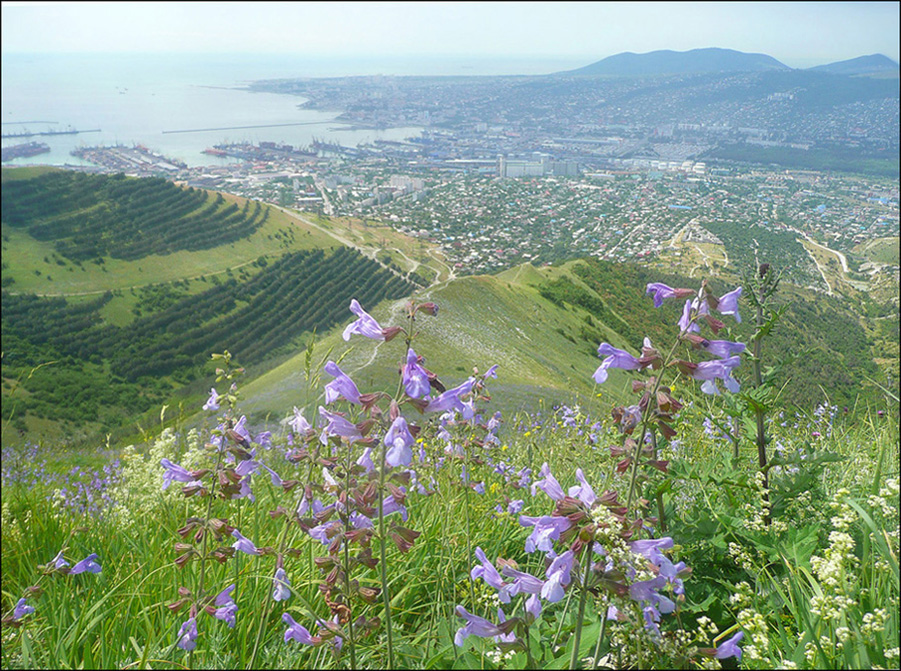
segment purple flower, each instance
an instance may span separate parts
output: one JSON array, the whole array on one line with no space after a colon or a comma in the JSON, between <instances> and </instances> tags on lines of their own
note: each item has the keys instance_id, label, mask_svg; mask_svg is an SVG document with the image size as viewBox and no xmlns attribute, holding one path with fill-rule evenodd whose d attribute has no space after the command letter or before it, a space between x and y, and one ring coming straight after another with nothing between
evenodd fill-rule
<instances>
[{"instance_id":1,"label":"purple flower","mask_svg":"<svg viewBox=\"0 0 901 671\"><path fill-rule=\"evenodd\" d=\"M533 619L537 619L540 615L542 611L542 606L538 594L532 594L527 600L525 606L526 611Z\"/></svg>"},{"instance_id":2,"label":"purple flower","mask_svg":"<svg viewBox=\"0 0 901 671\"><path fill-rule=\"evenodd\" d=\"M571 497L578 498L590 507L593 505L597 498L593 489L587 481L581 468L576 468L576 477L581 485L569 487L568 494Z\"/></svg>"},{"instance_id":3,"label":"purple flower","mask_svg":"<svg viewBox=\"0 0 901 671\"><path fill-rule=\"evenodd\" d=\"M606 357L596 371L593 376L596 383L600 384L606 381L608 376L607 369L612 367L628 370L632 370L641 368L641 364L638 359L633 356L626 351L617 349L606 343L602 343L598 349L598 355Z\"/></svg>"},{"instance_id":4,"label":"purple flower","mask_svg":"<svg viewBox=\"0 0 901 671\"><path fill-rule=\"evenodd\" d=\"M670 613L675 610L675 606L674 602L664 595L659 594L658 590L662 588L666 585L667 581L663 576L658 576L652 579L636 582L629 586L629 595L632 599L641 603L649 603L657 608L662 613Z\"/></svg>"},{"instance_id":5,"label":"purple flower","mask_svg":"<svg viewBox=\"0 0 901 671\"><path fill-rule=\"evenodd\" d=\"M457 387L446 391L434 399L429 399L427 406L424 409L425 412L444 412L453 408L462 414L465 409L460 397L470 393L475 382L475 378L471 377L469 379Z\"/></svg>"},{"instance_id":6,"label":"purple flower","mask_svg":"<svg viewBox=\"0 0 901 671\"><path fill-rule=\"evenodd\" d=\"M671 549L674 545L674 541L670 536L658 539L649 539L632 541L629 545L631 551L644 557L655 564L659 564L660 550L665 549Z\"/></svg>"},{"instance_id":7,"label":"purple flower","mask_svg":"<svg viewBox=\"0 0 901 671\"><path fill-rule=\"evenodd\" d=\"M234 470L236 474L242 478L254 474L258 469L261 463L251 459L245 459L240 461Z\"/></svg>"},{"instance_id":8,"label":"purple flower","mask_svg":"<svg viewBox=\"0 0 901 671\"><path fill-rule=\"evenodd\" d=\"M553 547L553 541L558 540L561 534L570 528L571 524L566 517L545 516L541 517L532 517L521 515L518 521L522 527L534 526L533 531L527 539L525 545L525 552L530 553L539 550L543 552L550 552Z\"/></svg>"},{"instance_id":9,"label":"purple flower","mask_svg":"<svg viewBox=\"0 0 901 671\"><path fill-rule=\"evenodd\" d=\"M188 651L194 650L196 646L196 640L198 636L198 632L195 618L191 616L181 627L178 634L178 647Z\"/></svg>"},{"instance_id":10,"label":"purple flower","mask_svg":"<svg viewBox=\"0 0 901 671\"><path fill-rule=\"evenodd\" d=\"M384 438L384 444L389 448L386 454L386 464L392 467L396 467L400 465L409 466L412 460L412 450L411 448L414 443L414 439L409 429L406 421L402 416L398 416L391 425Z\"/></svg>"},{"instance_id":11,"label":"purple flower","mask_svg":"<svg viewBox=\"0 0 901 671\"><path fill-rule=\"evenodd\" d=\"M498 364L494 364L484 373L483 379L487 379L489 377L497 379L497 375L496 371L498 367Z\"/></svg>"},{"instance_id":12,"label":"purple flower","mask_svg":"<svg viewBox=\"0 0 901 671\"><path fill-rule=\"evenodd\" d=\"M701 387L701 391L707 394L716 395L720 393L715 381L717 379L722 379L727 389L733 393L737 393L741 386L732 376L733 369L740 365L741 359L737 355L724 359L700 362L689 374L693 379L705 382Z\"/></svg>"},{"instance_id":13,"label":"purple flower","mask_svg":"<svg viewBox=\"0 0 901 671\"><path fill-rule=\"evenodd\" d=\"M402 504L396 501L393 495L390 494L383 499L383 504L382 515L385 516L395 512L399 512L403 521L408 520L408 515L406 507ZM398 487L402 492L406 493L404 487Z\"/></svg>"},{"instance_id":14,"label":"purple flower","mask_svg":"<svg viewBox=\"0 0 901 671\"><path fill-rule=\"evenodd\" d=\"M571 571L573 567L575 556L572 550L568 550L555 558L551 564L547 571L547 580L541 590L541 597L553 603L562 600L565 593L563 587L571 582Z\"/></svg>"},{"instance_id":15,"label":"purple flower","mask_svg":"<svg viewBox=\"0 0 901 671\"><path fill-rule=\"evenodd\" d=\"M738 643L743 639L743 632L739 631L739 632L716 648L715 659L723 659L735 656L740 663L742 654L742 650L738 647Z\"/></svg>"},{"instance_id":16,"label":"purple flower","mask_svg":"<svg viewBox=\"0 0 901 671\"><path fill-rule=\"evenodd\" d=\"M655 308L661 307L665 298L672 298L676 296L675 290L667 285L660 283L649 283L646 287L646 295L653 294L653 299Z\"/></svg>"},{"instance_id":17,"label":"purple flower","mask_svg":"<svg viewBox=\"0 0 901 671\"><path fill-rule=\"evenodd\" d=\"M645 628L649 630L656 637L660 637L661 633L658 625L657 624L661 618L660 612L654 606L648 606L642 609L645 622Z\"/></svg>"},{"instance_id":18,"label":"purple flower","mask_svg":"<svg viewBox=\"0 0 901 671\"><path fill-rule=\"evenodd\" d=\"M545 582L529 574L516 570L509 566L504 566L501 571L502 575L514 579L512 583L508 583L506 590L511 597L521 593L527 593L532 595L536 595L540 594Z\"/></svg>"},{"instance_id":19,"label":"purple flower","mask_svg":"<svg viewBox=\"0 0 901 671\"><path fill-rule=\"evenodd\" d=\"M169 459L163 458L160 463L166 470L163 476L163 484L162 489L165 490L174 481L189 483L195 482L196 480L189 471L177 464L172 463Z\"/></svg>"},{"instance_id":20,"label":"purple flower","mask_svg":"<svg viewBox=\"0 0 901 671\"><path fill-rule=\"evenodd\" d=\"M548 463L544 462L538 476L543 478L532 483L531 491L533 497L538 487L548 495L548 496L557 501L562 500L566 495L563 491L561 486L551 473Z\"/></svg>"},{"instance_id":21,"label":"purple flower","mask_svg":"<svg viewBox=\"0 0 901 671\"><path fill-rule=\"evenodd\" d=\"M490 586L499 591L498 597L502 603L510 603L510 596L506 590L506 585L494 565L489 561L481 548L477 546L475 553L477 559L481 562L481 566L476 566L471 569L471 576L472 580L476 580L481 577Z\"/></svg>"},{"instance_id":22,"label":"purple flower","mask_svg":"<svg viewBox=\"0 0 901 671\"><path fill-rule=\"evenodd\" d=\"M358 319L347 326L344 331L342 336L345 341L349 341L351 334L358 334L374 340L385 340L383 329L374 318L364 311L356 299L352 299L350 305L350 311L357 315Z\"/></svg>"},{"instance_id":23,"label":"purple flower","mask_svg":"<svg viewBox=\"0 0 901 671\"><path fill-rule=\"evenodd\" d=\"M278 601L288 600L291 597L290 582L283 568L279 567L276 571L273 581L274 586L272 596L273 600Z\"/></svg>"},{"instance_id":24,"label":"purple flower","mask_svg":"<svg viewBox=\"0 0 901 671\"><path fill-rule=\"evenodd\" d=\"M258 550L252 542L241 534L237 529L233 529L231 535L237 540L232 546L236 550L252 555L258 555L260 554Z\"/></svg>"},{"instance_id":25,"label":"purple flower","mask_svg":"<svg viewBox=\"0 0 901 671\"><path fill-rule=\"evenodd\" d=\"M214 605L217 607L214 613L215 618L225 621L229 627L234 628L236 624L236 615L238 608L231 596L231 592L235 589L236 585L232 584L226 588L215 597Z\"/></svg>"},{"instance_id":26,"label":"purple flower","mask_svg":"<svg viewBox=\"0 0 901 671\"><path fill-rule=\"evenodd\" d=\"M412 348L408 349L406 362L402 369L402 379L405 392L412 398L420 398L429 393L430 386L427 372L418 363L418 357Z\"/></svg>"},{"instance_id":27,"label":"purple flower","mask_svg":"<svg viewBox=\"0 0 901 671\"><path fill-rule=\"evenodd\" d=\"M98 573L102 571L100 564L95 561L98 557L97 553L93 553L73 566L69 573L71 576L85 572Z\"/></svg>"},{"instance_id":28,"label":"purple flower","mask_svg":"<svg viewBox=\"0 0 901 671\"><path fill-rule=\"evenodd\" d=\"M328 545L331 541L330 533L333 530L337 531L340 526L340 522L336 521L329 521L312 528L308 532L311 537L319 541L324 545Z\"/></svg>"},{"instance_id":29,"label":"purple flower","mask_svg":"<svg viewBox=\"0 0 901 671\"><path fill-rule=\"evenodd\" d=\"M467 624L456 632L454 642L458 647L462 647L464 639L470 635L478 636L483 638L503 635L503 631L496 625L483 618L472 614L467 611L462 606L458 605L455 610L458 616L466 620Z\"/></svg>"},{"instance_id":30,"label":"purple flower","mask_svg":"<svg viewBox=\"0 0 901 671\"><path fill-rule=\"evenodd\" d=\"M270 473L271 482L274 487L281 487L283 483L278 473L273 470L261 462L258 462L264 469Z\"/></svg>"},{"instance_id":31,"label":"purple flower","mask_svg":"<svg viewBox=\"0 0 901 671\"><path fill-rule=\"evenodd\" d=\"M288 422L294 432L300 435L307 433L312 427L303 416L300 410L295 406L293 409L294 416Z\"/></svg>"},{"instance_id":32,"label":"purple flower","mask_svg":"<svg viewBox=\"0 0 901 671\"><path fill-rule=\"evenodd\" d=\"M741 323L741 319L738 310L738 299L741 295L742 291L742 287L739 287L724 295L720 298L716 309L722 314L727 315L732 315L735 319L737 323Z\"/></svg>"},{"instance_id":33,"label":"purple flower","mask_svg":"<svg viewBox=\"0 0 901 671\"><path fill-rule=\"evenodd\" d=\"M246 427L247 419L246 421L246 416L242 415L242 416L234 426L234 431L238 434L245 440L248 445L252 442L252 438L249 432Z\"/></svg>"},{"instance_id":34,"label":"purple flower","mask_svg":"<svg viewBox=\"0 0 901 671\"><path fill-rule=\"evenodd\" d=\"M320 436L320 442L327 445L327 437L331 435L349 438L351 443L356 441L362 439L362 435L355 425L345 418L337 414L329 412L324 407L319 406L320 417L326 424Z\"/></svg>"},{"instance_id":35,"label":"purple flower","mask_svg":"<svg viewBox=\"0 0 901 671\"><path fill-rule=\"evenodd\" d=\"M746 345L742 343L719 340L706 340L701 343L701 347L714 356L725 359L741 353L746 349Z\"/></svg>"},{"instance_id":36,"label":"purple flower","mask_svg":"<svg viewBox=\"0 0 901 671\"><path fill-rule=\"evenodd\" d=\"M692 301L686 300L680 320L678 321L678 325L682 333L691 332L700 332L700 328L697 323L692 320Z\"/></svg>"},{"instance_id":37,"label":"purple flower","mask_svg":"<svg viewBox=\"0 0 901 671\"><path fill-rule=\"evenodd\" d=\"M62 549L51 562L56 569L60 569L69 566L69 564L64 558Z\"/></svg>"},{"instance_id":38,"label":"purple flower","mask_svg":"<svg viewBox=\"0 0 901 671\"><path fill-rule=\"evenodd\" d=\"M370 447L366 447L363 452L361 456L357 459L355 463L360 466L364 467L366 474L374 470L375 466L371 458L372 448Z\"/></svg>"},{"instance_id":39,"label":"purple flower","mask_svg":"<svg viewBox=\"0 0 901 671\"><path fill-rule=\"evenodd\" d=\"M334 380L325 385L325 403L329 404L342 397L353 404L360 405L360 393L354 382L332 361L328 361L324 368L325 372L336 378Z\"/></svg>"},{"instance_id":40,"label":"purple flower","mask_svg":"<svg viewBox=\"0 0 901 671\"><path fill-rule=\"evenodd\" d=\"M284 635L284 641L287 642L292 639L302 644L309 645L315 645L321 641L317 637L313 637L306 628L296 622L287 612L282 615L283 622L289 626Z\"/></svg>"},{"instance_id":41,"label":"purple flower","mask_svg":"<svg viewBox=\"0 0 901 671\"><path fill-rule=\"evenodd\" d=\"M204 410L213 411L219 410L220 406L218 403L219 396L215 388L211 388L210 392L210 396L206 403L202 406Z\"/></svg>"},{"instance_id":42,"label":"purple flower","mask_svg":"<svg viewBox=\"0 0 901 671\"><path fill-rule=\"evenodd\" d=\"M14 610L13 615L13 619L16 620L20 619L26 615L30 614L35 612L35 608L31 606L27 605L25 598L23 596L17 603Z\"/></svg>"}]
</instances>

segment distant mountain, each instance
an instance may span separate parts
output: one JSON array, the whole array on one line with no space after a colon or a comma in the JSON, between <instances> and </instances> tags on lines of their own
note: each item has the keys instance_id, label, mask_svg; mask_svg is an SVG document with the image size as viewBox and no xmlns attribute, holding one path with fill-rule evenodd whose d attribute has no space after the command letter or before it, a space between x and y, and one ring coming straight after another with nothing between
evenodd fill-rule
<instances>
[{"instance_id":1,"label":"distant mountain","mask_svg":"<svg viewBox=\"0 0 901 671\"><path fill-rule=\"evenodd\" d=\"M899 64L891 59L881 54L866 55L852 59L809 68L809 70L831 74L848 75L867 75L895 73L897 75L899 71Z\"/></svg>"},{"instance_id":2,"label":"distant mountain","mask_svg":"<svg viewBox=\"0 0 901 671\"><path fill-rule=\"evenodd\" d=\"M780 70L790 70L788 66L765 54L754 54L719 48L704 48L681 52L662 50L641 54L627 52L611 56L588 66L557 74L576 75L650 76L657 75L707 73L726 72L754 72Z\"/></svg>"}]
</instances>

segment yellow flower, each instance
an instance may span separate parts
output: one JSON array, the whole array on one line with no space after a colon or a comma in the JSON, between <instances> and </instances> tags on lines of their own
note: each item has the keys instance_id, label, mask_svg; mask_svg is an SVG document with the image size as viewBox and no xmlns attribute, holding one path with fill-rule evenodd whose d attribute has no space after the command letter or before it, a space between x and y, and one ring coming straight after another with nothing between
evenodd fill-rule
<instances>
[{"instance_id":1,"label":"yellow flower","mask_svg":"<svg viewBox=\"0 0 901 671\"><path fill-rule=\"evenodd\" d=\"M531 431L528 431L524 433L524 437L529 437L531 435Z\"/></svg>"}]
</instances>

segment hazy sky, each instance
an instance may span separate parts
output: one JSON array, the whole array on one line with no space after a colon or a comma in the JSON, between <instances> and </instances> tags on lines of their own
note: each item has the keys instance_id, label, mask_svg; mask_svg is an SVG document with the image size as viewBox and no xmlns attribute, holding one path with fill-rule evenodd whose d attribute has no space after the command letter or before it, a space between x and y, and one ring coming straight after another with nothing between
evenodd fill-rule
<instances>
[{"instance_id":1,"label":"hazy sky","mask_svg":"<svg viewBox=\"0 0 901 671\"><path fill-rule=\"evenodd\" d=\"M720 47L771 55L791 67L805 67L879 52L899 60L899 3L893 2L394 2L199 2L2 2L2 52L194 52L291 53L310 55L402 55L584 57L586 64L623 51L642 53L660 49L685 50L707 47Z\"/></svg>"}]
</instances>

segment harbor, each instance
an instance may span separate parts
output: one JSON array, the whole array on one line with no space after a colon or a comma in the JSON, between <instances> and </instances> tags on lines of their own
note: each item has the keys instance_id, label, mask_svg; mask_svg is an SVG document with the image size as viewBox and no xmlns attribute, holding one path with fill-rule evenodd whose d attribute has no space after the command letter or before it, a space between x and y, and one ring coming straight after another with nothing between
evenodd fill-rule
<instances>
[{"instance_id":1,"label":"harbor","mask_svg":"<svg viewBox=\"0 0 901 671\"><path fill-rule=\"evenodd\" d=\"M125 145L85 147L72 150L71 155L99 166L130 175L144 176L155 175L174 175L180 170L188 168L186 164L176 159L167 157L140 144L136 144L130 147Z\"/></svg>"},{"instance_id":2,"label":"harbor","mask_svg":"<svg viewBox=\"0 0 901 671\"><path fill-rule=\"evenodd\" d=\"M50 152L50 148L47 144L35 142L14 145L2 148L2 162L10 161L19 158L25 158L41 154Z\"/></svg>"}]
</instances>

